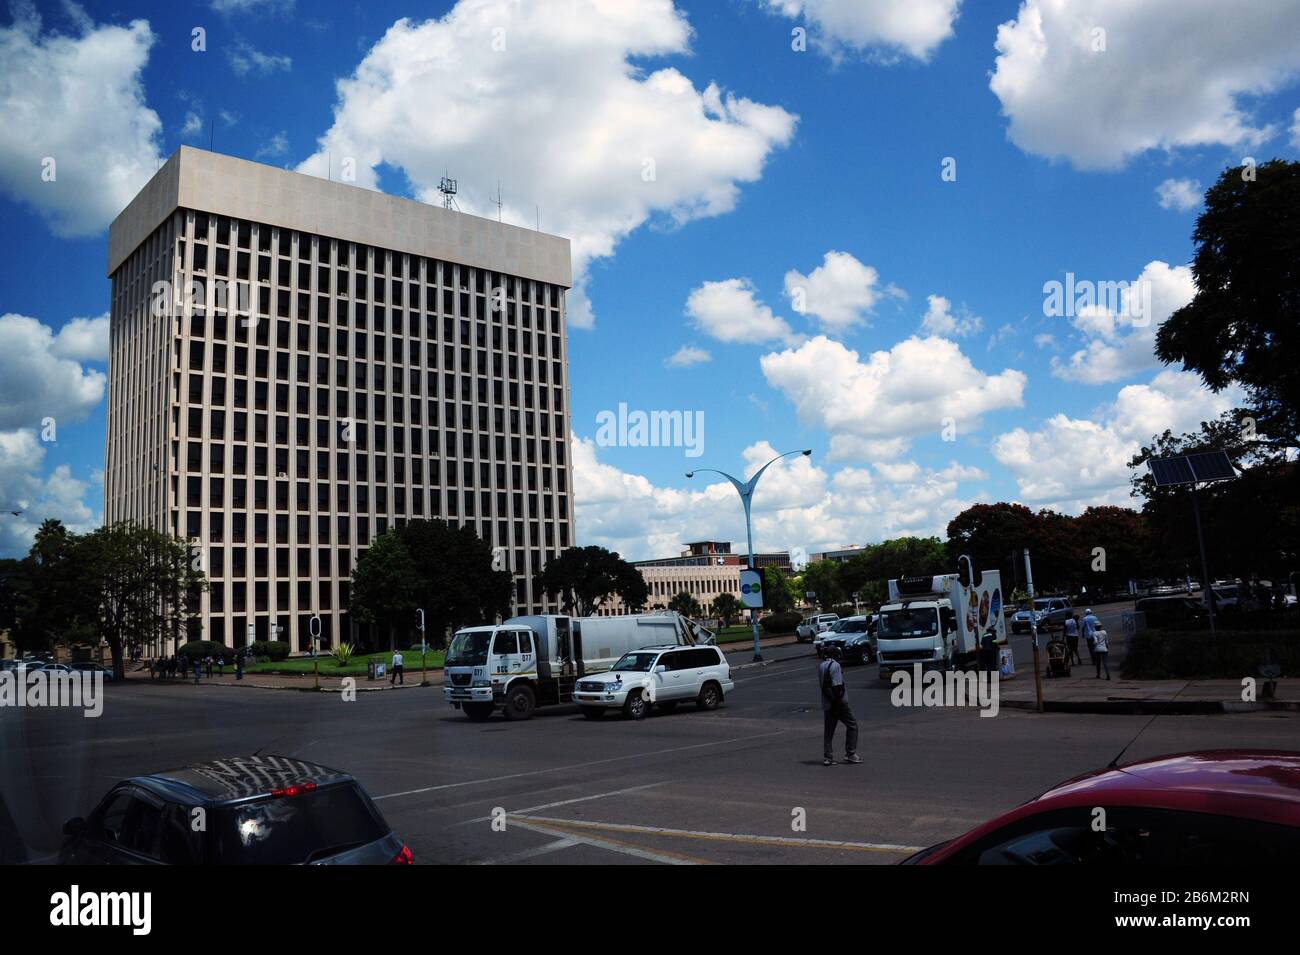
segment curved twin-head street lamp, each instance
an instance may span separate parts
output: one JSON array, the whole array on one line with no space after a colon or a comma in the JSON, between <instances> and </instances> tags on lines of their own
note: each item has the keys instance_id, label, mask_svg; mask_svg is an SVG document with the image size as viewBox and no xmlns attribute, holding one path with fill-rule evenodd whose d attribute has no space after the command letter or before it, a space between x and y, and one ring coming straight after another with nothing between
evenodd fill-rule
<instances>
[{"instance_id":1,"label":"curved twin-head street lamp","mask_svg":"<svg viewBox=\"0 0 1300 955\"><path fill-rule=\"evenodd\" d=\"M748 547L749 567L755 567L751 514L752 496L760 478L769 466L782 458L793 455L811 456L812 449L787 452L776 456L765 464L747 481L742 481L731 475L716 469L708 468L699 468L686 473L687 478L693 478L696 473L707 472L716 473L724 477L734 486L741 498L745 515ZM762 661L759 636L758 608L751 608L751 623L753 639L754 661Z\"/></svg>"}]
</instances>

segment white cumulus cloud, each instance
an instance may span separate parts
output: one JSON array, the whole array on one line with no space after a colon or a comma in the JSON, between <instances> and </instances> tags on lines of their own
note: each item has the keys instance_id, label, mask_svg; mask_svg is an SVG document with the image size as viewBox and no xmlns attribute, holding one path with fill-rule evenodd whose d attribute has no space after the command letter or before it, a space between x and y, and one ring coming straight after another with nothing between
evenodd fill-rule
<instances>
[{"instance_id":1,"label":"white cumulus cloud","mask_svg":"<svg viewBox=\"0 0 1300 955\"><path fill-rule=\"evenodd\" d=\"M1157 329L1172 313L1190 302L1197 289L1189 266L1173 266L1157 260L1148 263L1135 281L1123 292L1118 308L1108 309L1099 303L1080 309L1071 322L1086 342L1086 346L1072 353L1068 360L1052 357L1052 373L1060 379L1087 384L1101 384L1133 376L1160 364L1154 354L1154 340ZM1149 300L1149 316L1146 305L1129 304L1129 297L1141 294L1143 303Z\"/></svg>"},{"instance_id":2,"label":"white cumulus cloud","mask_svg":"<svg viewBox=\"0 0 1300 955\"><path fill-rule=\"evenodd\" d=\"M700 331L719 341L760 344L776 340L793 340L793 333L787 322L758 299L753 283L748 278L733 278L720 281L706 281L688 295L685 312Z\"/></svg>"},{"instance_id":3,"label":"white cumulus cloud","mask_svg":"<svg viewBox=\"0 0 1300 955\"><path fill-rule=\"evenodd\" d=\"M877 270L862 263L849 253L832 250L824 254L823 263L806 276L793 268L784 277L785 293L790 300L794 312L817 319L828 333L838 333L864 321L883 295L901 297L904 293L892 285L881 288Z\"/></svg>"},{"instance_id":4,"label":"white cumulus cloud","mask_svg":"<svg viewBox=\"0 0 1300 955\"><path fill-rule=\"evenodd\" d=\"M533 227L538 206L542 229L572 238L576 291L570 300L570 322L579 327L593 324L583 293L585 268L594 259L611 255L622 238L650 221L673 226L734 209L742 184L759 180L770 153L790 141L798 118L781 107L762 104L710 84L701 88L676 67L650 68L648 59L690 54L691 27L669 0L628 3L617 0L460 0L444 17L422 21L400 18L369 50L352 74L338 81L333 121L299 171L326 176L326 153L356 160L358 185L376 189L380 164L400 169L421 201L438 201L437 184L447 170L459 178L461 207L469 212L496 215L491 199L501 181L504 221Z\"/></svg>"},{"instance_id":5,"label":"white cumulus cloud","mask_svg":"<svg viewBox=\"0 0 1300 955\"><path fill-rule=\"evenodd\" d=\"M1016 19L999 26L995 44L998 54L989 85L1001 102L1011 140L1025 152L1067 160L1079 169L1114 169L1146 150L1211 145L1245 148L1259 145L1274 134L1271 127L1259 124L1250 113L1251 98L1276 89L1300 70L1300 0L1237 4L1228 13L1218 0L1022 0Z\"/></svg>"},{"instance_id":6,"label":"white cumulus cloud","mask_svg":"<svg viewBox=\"0 0 1300 955\"><path fill-rule=\"evenodd\" d=\"M964 337L979 331L982 327L982 319L969 313L964 307L954 314L950 300L945 297L930 294L927 298L928 308L922 320L922 331L928 334L943 337Z\"/></svg>"},{"instance_id":7,"label":"white cumulus cloud","mask_svg":"<svg viewBox=\"0 0 1300 955\"><path fill-rule=\"evenodd\" d=\"M1026 375L1012 368L991 376L978 370L955 342L939 337L913 337L864 357L839 342L818 336L796 347L763 356L760 363L769 384L783 392L794 405L801 423L838 435L890 439L941 433L949 418L963 432L976 426L981 415L994 410L1021 406Z\"/></svg>"},{"instance_id":8,"label":"white cumulus cloud","mask_svg":"<svg viewBox=\"0 0 1300 955\"><path fill-rule=\"evenodd\" d=\"M768 7L787 17L801 20L809 26L812 42L836 59L849 50L869 53L873 59L887 61L905 55L925 61L941 43L952 35L961 0L768 0Z\"/></svg>"},{"instance_id":9,"label":"white cumulus cloud","mask_svg":"<svg viewBox=\"0 0 1300 955\"><path fill-rule=\"evenodd\" d=\"M39 426L46 417L53 417L57 424L85 417L103 398L107 378L102 372L84 368L75 360L60 356L60 351L84 345L81 334L72 336L60 343L50 328L33 318L11 313L0 315L0 431Z\"/></svg>"},{"instance_id":10,"label":"white cumulus cloud","mask_svg":"<svg viewBox=\"0 0 1300 955\"><path fill-rule=\"evenodd\" d=\"M711 354L705 349L693 346L684 345L665 361L665 365L669 367L689 367L696 364L705 363L712 360Z\"/></svg>"},{"instance_id":11,"label":"white cumulus cloud","mask_svg":"<svg viewBox=\"0 0 1300 955\"><path fill-rule=\"evenodd\" d=\"M1200 204L1202 196L1201 184L1198 180L1183 178L1168 178L1159 183L1155 190L1161 208L1184 212L1189 211Z\"/></svg>"},{"instance_id":12,"label":"white cumulus cloud","mask_svg":"<svg viewBox=\"0 0 1300 955\"><path fill-rule=\"evenodd\" d=\"M0 186L13 198L34 208L60 237L99 234L156 171L159 163L160 118L146 104L141 75L155 39L146 20L134 20L127 26L95 25L82 15L72 17L76 35L47 31L32 7L17 6L12 25L0 28L0 171Z\"/></svg>"}]
</instances>

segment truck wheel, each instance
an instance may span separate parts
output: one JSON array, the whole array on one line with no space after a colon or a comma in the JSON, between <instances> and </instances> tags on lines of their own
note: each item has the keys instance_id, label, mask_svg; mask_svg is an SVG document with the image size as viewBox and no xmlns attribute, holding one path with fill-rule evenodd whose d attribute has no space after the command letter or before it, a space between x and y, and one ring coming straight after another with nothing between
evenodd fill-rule
<instances>
[{"instance_id":1,"label":"truck wheel","mask_svg":"<svg viewBox=\"0 0 1300 955\"><path fill-rule=\"evenodd\" d=\"M511 721L526 720L531 718L536 705L535 695L531 687L524 684L513 686L508 693L505 701L504 712L506 719Z\"/></svg>"},{"instance_id":2,"label":"truck wheel","mask_svg":"<svg viewBox=\"0 0 1300 955\"><path fill-rule=\"evenodd\" d=\"M490 718L493 710L493 705L489 703L463 703L462 708L466 715L471 721L480 722L485 721Z\"/></svg>"},{"instance_id":3,"label":"truck wheel","mask_svg":"<svg viewBox=\"0 0 1300 955\"><path fill-rule=\"evenodd\" d=\"M580 709L585 718L593 720L600 720L604 715L606 710L602 707L592 706L581 706Z\"/></svg>"},{"instance_id":4,"label":"truck wheel","mask_svg":"<svg viewBox=\"0 0 1300 955\"><path fill-rule=\"evenodd\" d=\"M714 682L708 682L703 686L697 699L697 707L702 710L712 710L717 708L720 704L722 700L722 695L721 690L718 684Z\"/></svg>"},{"instance_id":5,"label":"truck wheel","mask_svg":"<svg viewBox=\"0 0 1300 955\"><path fill-rule=\"evenodd\" d=\"M644 718L649 708L640 689L634 689L629 692L624 705L624 713L627 718L634 720L640 720Z\"/></svg>"}]
</instances>

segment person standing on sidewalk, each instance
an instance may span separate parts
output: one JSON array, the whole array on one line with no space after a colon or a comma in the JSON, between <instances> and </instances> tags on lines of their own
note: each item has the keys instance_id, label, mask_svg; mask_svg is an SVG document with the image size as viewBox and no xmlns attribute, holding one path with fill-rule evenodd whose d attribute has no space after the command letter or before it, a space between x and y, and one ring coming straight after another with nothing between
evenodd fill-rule
<instances>
[{"instance_id":1,"label":"person standing on sidewalk","mask_svg":"<svg viewBox=\"0 0 1300 955\"><path fill-rule=\"evenodd\" d=\"M392 658L392 672L390 680L390 685L395 685L398 683L404 684L404 667L402 654L398 651L394 651Z\"/></svg>"},{"instance_id":2,"label":"person standing on sidewalk","mask_svg":"<svg viewBox=\"0 0 1300 955\"><path fill-rule=\"evenodd\" d=\"M1093 646L1092 651L1096 666L1097 676L1099 680L1104 666L1106 674L1105 678L1108 682L1111 678L1108 665L1108 649L1107 634L1104 629L1096 629L1093 634Z\"/></svg>"},{"instance_id":3,"label":"person standing on sidewalk","mask_svg":"<svg viewBox=\"0 0 1300 955\"><path fill-rule=\"evenodd\" d=\"M858 734L857 723L847 702L845 681L840 660L842 652L837 642L831 642L826 647L826 656L818 666L824 722L824 747L823 766L834 765L833 740L837 723L844 723L846 730L846 763L860 764L863 760L857 752Z\"/></svg>"}]
</instances>

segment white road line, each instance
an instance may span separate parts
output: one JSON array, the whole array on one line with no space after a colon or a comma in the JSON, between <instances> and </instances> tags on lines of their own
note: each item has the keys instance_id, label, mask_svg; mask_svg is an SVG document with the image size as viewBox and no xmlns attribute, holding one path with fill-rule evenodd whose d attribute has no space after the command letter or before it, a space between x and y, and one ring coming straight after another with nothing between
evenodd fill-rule
<instances>
[{"instance_id":1,"label":"white road line","mask_svg":"<svg viewBox=\"0 0 1300 955\"><path fill-rule=\"evenodd\" d=\"M509 810L505 813L508 820L511 816L533 813L562 806L651 789L663 785L663 781L602 793L568 799L520 809ZM465 825L494 820L492 814L460 822L454 825Z\"/></svg>"},{"instance_id":2,"label":"white road line","mask_svg":"<svg viewBox=\"0 0 1300 955\"><path fill-rule=\"evenodd\" d=\"M475 861L470 865L494 865L511 864L564 849L572 846L580 844L578 840L565 837L540 846L492 859Z\"/></svg>"},{"instance_id":3,"label":"white road line","mask_svg":"<svg viewBox=\"0 0 1300 955\"><path fill-rule=\"evenodd\" d=\"M433 786L372 797L376 801L404 796L422 794L432 792L560 772L564 772L616 762L682 752L696 749L754 740L785 734L786 729L772 732L690 745L603 759L551 768Z\"/></svg>"},{"instance_id":4,"label":"white road line","mask_svg":"<svg viewBox=\"0 0 1300 955\"><path fill-rule=\"evenodd\" d=\"M644 860L669 865L691 865L700 864L695 860L673 854L664 854L597 837L567 832L568 837L579 843ZM515 826L548 835L557 835L556 831L544 825L533 825L516 821Z\"/></svg>"},{"instance_id":5,"label":"white road line","mask_svg":"<svg viewBox=\"0 0 1300 955\"><path fill-rule=\"evenodd\" d=\"M925 847L808 838L687 830L626 824L541 817L530 817L530 821L580 828L587 828L618 832L640 833L673 837L703 839L813 848L843 849L906 853L916 852Z\"/></svg>"}]
</instances>

